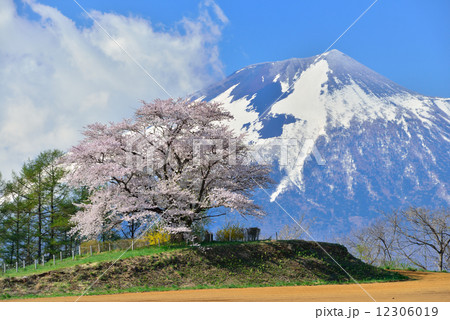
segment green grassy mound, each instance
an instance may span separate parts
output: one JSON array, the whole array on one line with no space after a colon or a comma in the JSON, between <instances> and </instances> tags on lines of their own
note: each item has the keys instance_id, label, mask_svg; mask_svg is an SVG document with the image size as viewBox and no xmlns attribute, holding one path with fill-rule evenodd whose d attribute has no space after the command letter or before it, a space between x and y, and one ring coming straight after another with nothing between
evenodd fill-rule
<instances>
[{"instance_id":1,"label":"green grassy mound","mask_svg":"<svg viewBox=\"0 0 450 320\"><path fill-rule=\"evenodd\" d=\"M112 266L112 261L92 262L46 272L19 277L0 278L0 297L3 298L56 295L77 295L89 288L89 294L198 288L248 287L294 285L308 285L332 283L347 283L353 281L340 267L313 242L294 240L292 241L268 241L245 243L218 243L186 248L171 248L163 252L155 252L149 255L139 255L136 250L134 256L119 260ZM351 255L344 246L327 243L320 244L357 282L392 281L407 279L402 275L365 264ZM121 254L116 252L116 258Z\"/></svg>"},{"instance_id":2,"label":"green grassy mound","mask_svg":"<svg viewBox=\"0 0 450 320\"><path fill-rule=\"evenodd\" d=\"M27 266L25 269L19 266L17 273L15 269L9 269L6 273L0 272L0 278L11 277L21 277L44 273L50 271L77 266L80 265L104 262L113 261L119 258L124 259L140 256L147 256L159 253L172 251L188 247L185 245L164 245L160 247L153 246L142 248L132 251L133 250L125 251L115 251L99 253L95 253L91 255L76 256L73 260L69 258L61 260L57 259L54 266L52 261L45 262L45 265L38 264L36 270L34 265Z\"/></svg>"}]
</instances>

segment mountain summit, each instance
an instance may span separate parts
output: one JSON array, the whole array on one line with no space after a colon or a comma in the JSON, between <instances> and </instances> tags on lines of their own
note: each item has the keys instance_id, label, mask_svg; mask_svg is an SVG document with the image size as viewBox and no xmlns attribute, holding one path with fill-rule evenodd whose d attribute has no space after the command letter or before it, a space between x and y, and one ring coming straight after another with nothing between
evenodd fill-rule
<instances>
[{"instance_id":1,"label":"mountain summit","mask_svg":"<svg viewBox=\"0 0 450 320\"><path fill-rule=\"evenodd\" d=\"M255 64L237 71L222 81L194 94L193 98L221 102L234 116L233 128L239 132L246 132L250 143L259 149L259 156L274 165L274 176L278 183L271 193L270 201L275 201L295 212L303 211L323 222L324 227L330 223L337 225L339 230L348 230L349 225L362 223L377 216L377 210L387 210L411 205L432 207L450 204L449 186L450 168L450 99L424 96L401 86L335 49L324 54L307 58Z\"/></svg>"}]
</instances>

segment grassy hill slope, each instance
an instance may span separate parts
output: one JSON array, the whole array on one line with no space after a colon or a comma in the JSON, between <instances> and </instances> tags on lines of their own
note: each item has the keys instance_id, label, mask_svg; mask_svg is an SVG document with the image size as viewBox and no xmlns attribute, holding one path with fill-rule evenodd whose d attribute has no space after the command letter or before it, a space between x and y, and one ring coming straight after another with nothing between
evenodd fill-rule
<instances>
[{"instance_id":1,"label":"grassy hill slope","mask_svg":"<svg viewBox=\"0 0 450 320\"><path fill-rule=\"evenodd\" d=\"M268 241L245 243L216 243L195 247L181 248L144 256L136 256L118 260L113 266L111 262L94 262L27 276L0 279L0 297L6 299L11 297L57 295L75 295L80 294L89 287L104 273L102 277L90 288L89 294L111 293L133 291L170 290L188 288L235 287L262 286L304 285L353 282L346 273L313 242L295 240L291 241ZM338 244L321 243L322 247L358 282L387 281L404 280L404 276L367 265L349 254L346 248Z\"/></svg>"}]
</instances>

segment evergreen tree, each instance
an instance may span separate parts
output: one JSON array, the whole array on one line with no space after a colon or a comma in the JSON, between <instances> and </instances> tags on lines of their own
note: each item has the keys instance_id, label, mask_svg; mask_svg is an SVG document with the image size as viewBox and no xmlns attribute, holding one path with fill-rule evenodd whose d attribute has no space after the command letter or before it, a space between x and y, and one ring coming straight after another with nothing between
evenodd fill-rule
<instances>
[{"instance_id":1,"label":"evergreen tree","mask_svg":"<svg viewBox=\"0 0 450 320\"><path fill-rule=\"evenodd\" d=\"M21 177L14 174L11 182L6 183L3 194L3 198L4 200L1 207L2 219L2 233L3 243L2 252L3 260L7 263L19 263L27 256L27 252L31 251L29 246L27 246L27 242L29 234L26 233L29 228L30 219L29 211L32 204L27 197L23 185L24 183Z\"/></svg>"},{"instance_id":2,"label":"evergreen tree","mask_svg":"<svg viewBox=\"0 0 450 320\"><path fill-rule=\"evenodd\" d=\"M78 209L73 203L82 203L87 197L87 191L70 188L62 182L65 175L65 169L58 165L58 160L64 154L58 150L49 150L41 153L33 160L26 161L18 175L14 173L11 182L3 183L0 176L0 258L9 264L20 263L24 260L30 265L36 259L41 260L44 254L57 255L61 250L67 257L78 243L74 235L68 233L72 227L70 220Z\"/></svg>"}]
</instances>

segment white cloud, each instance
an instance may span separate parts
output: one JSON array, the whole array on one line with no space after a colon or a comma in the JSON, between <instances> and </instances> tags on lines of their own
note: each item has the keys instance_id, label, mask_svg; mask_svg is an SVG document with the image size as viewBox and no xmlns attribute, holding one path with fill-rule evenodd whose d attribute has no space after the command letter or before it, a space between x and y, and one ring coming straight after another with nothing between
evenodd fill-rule
<instances>
[{"instance_id":1,"label":"white cloud","mask_svg":"<svg viewBox=\"0 0 450 320\"><path fill-rule=\"evenodd\" d=\"M46 149L53 148L67 149L79 140L81 128L86 124L97 121L103 122L131 116L133 109L139 106L139 100L149 100L168 97L97 25L81 28L56 9L30 0L26 0L27 6L41 18L35 21L19 15L12 0L2 0L0 4L0 170L7 177L12 169L17 170L25 160ZM150 21L144 19L94 11L90 13L109 34L173 96L182 96L201 88L213 80L223 76L217 46L222 30L228 19L219 7L212 1L207 0L200 5L198 19L183 19L172 29L164 31L156 30Z\"/></svg>"}]
</instances>

